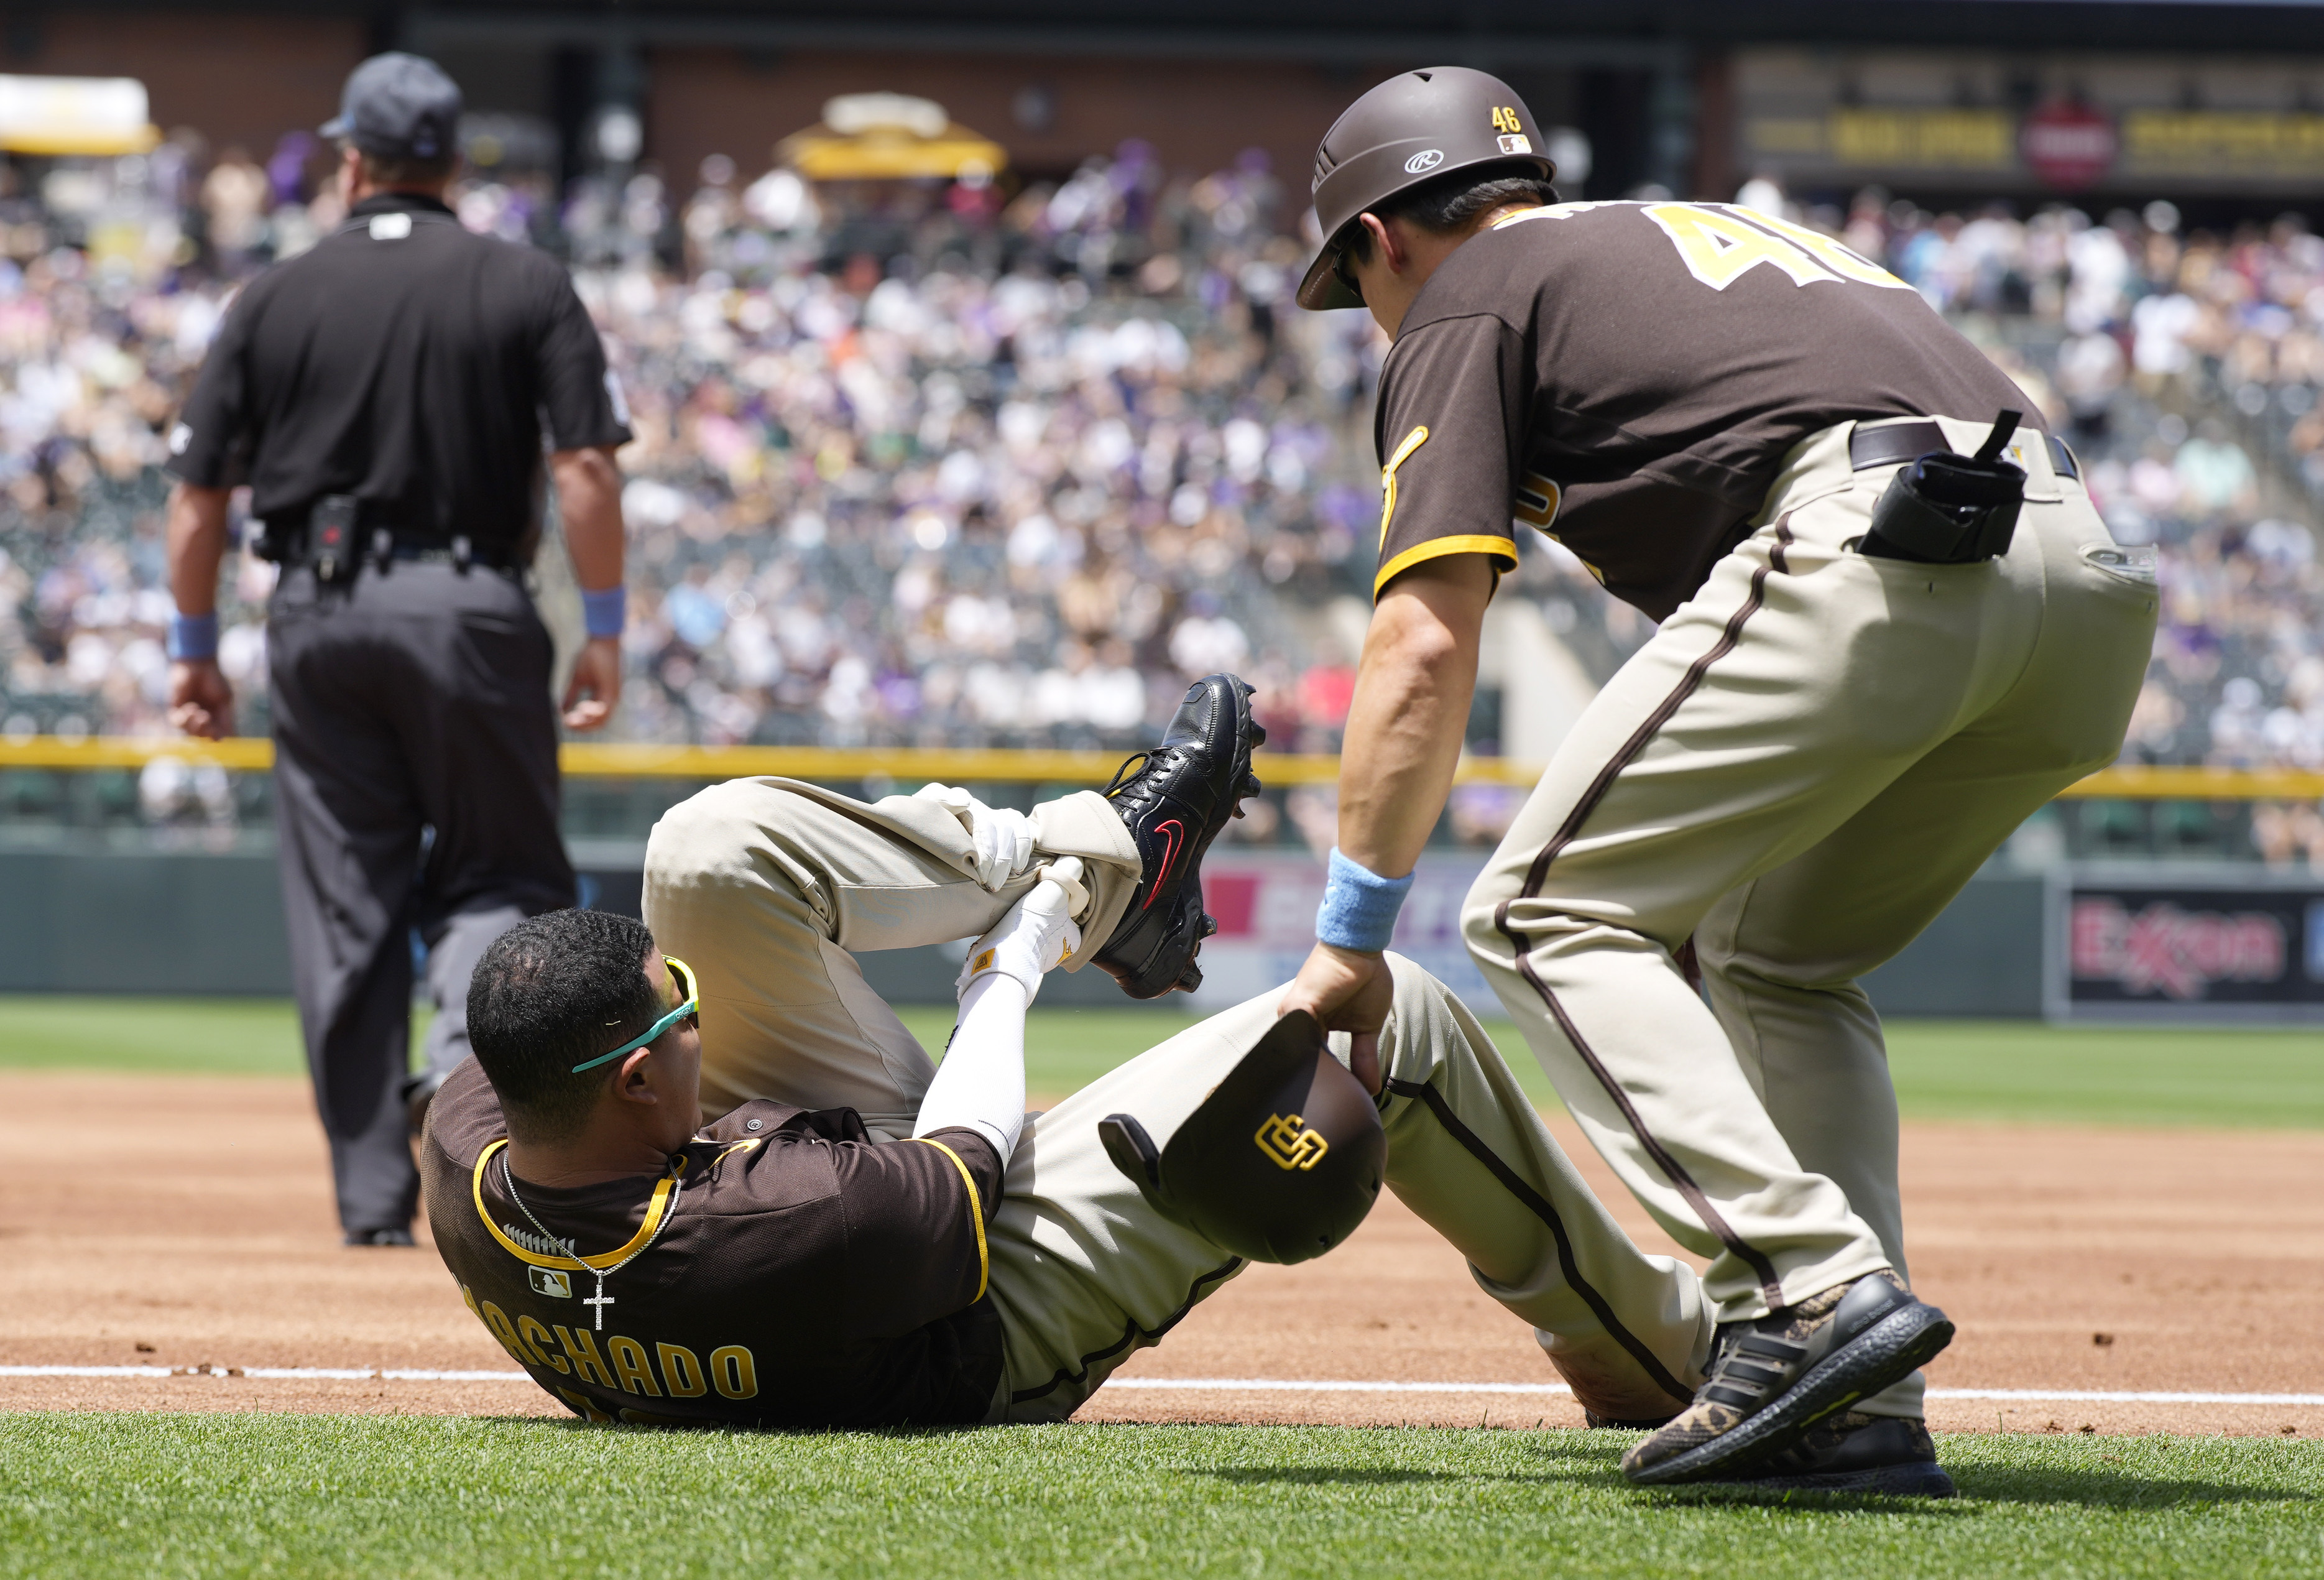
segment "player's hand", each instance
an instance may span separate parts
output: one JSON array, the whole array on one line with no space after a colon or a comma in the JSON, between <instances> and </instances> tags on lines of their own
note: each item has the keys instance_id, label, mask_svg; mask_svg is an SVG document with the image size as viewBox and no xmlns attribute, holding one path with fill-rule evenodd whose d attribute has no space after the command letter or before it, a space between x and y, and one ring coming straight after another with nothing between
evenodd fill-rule
<instances>
[{"instance_id":1,"label":"player's hand","mask_svg":"<svg viewBox=\"0 0 2324 1580\"><path fill-rule=\"evenodd\" d=\"M1079 949L1083 935L1071 917L1089 901L1080 859L1066 857L1050 865L1040 881L1005 914L1001 922L972 944L955 988L963 993L978 976L997 973L1010 976L1025 987L1029 1003L1037 994L1046 975Z\"/></svg>"},{"instance_id":2,"label":"player's hand","mask_svg":"<svg viewBox=\"0 0 2324 1580\"><path fill-rule=\"evenodd\" d=\"M978 883L995 894L1024 873L1033 858L1036 831L1030 818L1013 809L989 808L965 790L931 782L916 793L917 797L935 800L958 817L972 836Z\"/></svg>"},{"instance_id":3,"label":"player's hand","mask_svg":"<svg viewBox=\"0 0 2324 1580\"><path fill-rule=\"evenodd\" d=\"M619 700L622 684L622 652L618 637L590 638L576 655L562 701L563 723L570 729L585 731L601 728L610 720Z\"/></svg>"},{"instance_id":4,"label":"player's hand","mask_svg":"<svg viewBox=\"0 0 2324 1580\"><path fill-rule=\"evenodd\" d=\"M1277 1007L1278 1015L1302 1009L1314 1015L1326 1031L1342 1030L1352 1033L1351 1068L1368 1091L1377 1096L1382 1086L1378 1054L1379 1033L1392 1004L1394 984L1383 954L1346 949L1318 942Z\"/></svg>"},{"instance_id":5,"label":"player's hand","mask_svg":"<svg viewBox=\"0 0 2324 1580\"><path fill-rule=\"evenodd\" d=\"M233 725L233 689L214 659L178 661L170 667L171 725L189 735L216 740L229 735Z\"/></svg>"}]
</instances>

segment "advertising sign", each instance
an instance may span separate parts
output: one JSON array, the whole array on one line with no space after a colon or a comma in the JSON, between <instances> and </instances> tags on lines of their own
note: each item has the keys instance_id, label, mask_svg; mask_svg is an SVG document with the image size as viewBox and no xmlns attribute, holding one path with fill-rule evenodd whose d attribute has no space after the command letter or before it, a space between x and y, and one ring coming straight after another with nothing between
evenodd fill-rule
<instances>
[{"instance_id":1,"label":"advertising sign","mask_svg":"<svg viewBox=\"0 0 2324 1580\"><path fill-rule=\"evenodd\" d=\"M2120 882L2079 876L2062 888L2061 1007L2068 1014L2139 1012L2173 1019L2303 1019L2324 1016L2324 888L2250 882L2204 884L2157 881L2151 876Z\"/></svg>"},{"instance_id":2,"label":"advertising sign","mask_svg":"<svg viewBox=\"0 0 2324 1580\"><path fill-rule=\"evenodd\" d=\"M2314 54L2264 57L2209 55L2175 63L2169 71L2136 56L2089 53L2030 60L2021 52L1979 49L1844 51L1785 46L1743 49L1734 57L1738 164L1780 181L1795 195L1870 183L1893 183L1991 197L2101 189L2151 197L2162 190L2307 193L2324 177L2324 117L2312 100L2312 84L2324 69L2324 33Z\"/></svg>"},{"instance_id":3,"label":"advertising sign","mask_svg":"<svg viewBox=\"0 0 2324 1580\"><path fill-rule=\"evenodd\" d=\"M2107 174L2116 158L2119 142L2113 120L2102 113L2079 103L2062 102L2044 106L2025 115L2019 140L2025 163L2047 186L2071 191L2090 185Z\"/></svg>"}]
</instances>

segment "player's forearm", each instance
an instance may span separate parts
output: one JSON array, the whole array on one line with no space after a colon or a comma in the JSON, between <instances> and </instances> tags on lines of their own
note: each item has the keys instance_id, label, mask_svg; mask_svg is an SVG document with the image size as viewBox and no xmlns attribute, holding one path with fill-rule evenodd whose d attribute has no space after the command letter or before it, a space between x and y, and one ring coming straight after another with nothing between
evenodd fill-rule
<instances>
[{"instance_id":1,"label":"player's forearm","mask_svg":"<svg viewBox=\"0 0 2324 1580\"><path fill-rule=\"evenodd\" d=\"M973 981L964 996L955 1032L922 1103L913 1134L921 1137L946 1128L971 1128L988 1137L1006 1164L1023 1128L1025 1104L1024 1041L1029 999L1022 984L1005 975L991 974Z\"/></svg>"},{"instance_id":2,"label":"player's forearm","mask_svg":"<svg viewBox=\"0 0 2324 1580\"><path fill-rule=\"evenodd\" d=\"M215 613L220 567L227 546L228 489L179 483L174 485L168 503L166 539L170 586L180 614L197 617Z\"/></svg>"},{"instance_id":3,"label":"player's forearm","mask_svg":"<svg viewBox=\"0 0 2324 1580\"><path fill-rule=\"evenodd\" d=\"M550 462L564 537L580 586L586 592L602 592L622 586L624 534L621 505L622 479L612 449L585 448L555 452Z\"/></svg>"},{"instance_id":4,"label":"player's forearm","mask_svg":"<svg viewBox=\"0 0 2324 1580\"><path fill-rule=\"evenodd\" d=\"M1476 679L1482 617L1494 587L1489 563L1480 555L1459 555L1424 563L1397 578L1381 596L1368 633L1345 733L1339 784L1338 844L1345 856L1385 878L1410 873L1444 804L1462 749Z\"/></svg>"}]
</instances>

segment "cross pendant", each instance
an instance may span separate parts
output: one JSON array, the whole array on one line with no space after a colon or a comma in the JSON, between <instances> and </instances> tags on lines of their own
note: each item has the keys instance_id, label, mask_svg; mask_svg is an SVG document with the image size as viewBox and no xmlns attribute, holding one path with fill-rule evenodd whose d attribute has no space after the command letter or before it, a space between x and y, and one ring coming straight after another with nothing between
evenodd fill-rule
<instances>
[{"instance_id":1,"label":"cross pendant","mask_svg":"<svg viewBox=\"0 0 2324 1580\"><path fill-rule=\"evenodd\" d=\"M596 1331L603 1331L603 1307L614 1302L614 1298L604 1295L601 1282L598 1294L593 1297L584 1298L581 1303L596 1307L594 1326Z\"/></svg>"}]
</instances>

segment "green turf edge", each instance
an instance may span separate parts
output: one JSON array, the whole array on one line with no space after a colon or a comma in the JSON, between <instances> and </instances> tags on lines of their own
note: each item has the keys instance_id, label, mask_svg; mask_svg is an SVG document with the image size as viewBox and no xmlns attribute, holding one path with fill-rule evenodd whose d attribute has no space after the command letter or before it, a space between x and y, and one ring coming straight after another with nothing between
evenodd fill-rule
<instances>
[{"instance_id":1,"label":"green turf edge","mask_svg":"<svg viewBox=\"0 0 2324 1580\"><path fill-rule=\"evenodd\" d=\"M80 1414L0 1416L0 1575L1801 1575L1847 1574L2123 1576L2314 1573L2324 1556L2324 1442L2282 1439L1955 1436L1941 1447L1965 1495L1950 1502L1628 1490L1614 1467L1629 1435L1566 1431L1094 1426L817 1436L667 1432L514 1418Z\"/></svg>"},{"instance_id":2,"label":"green turf edge","mask_svg":"<svg viewBox=\"0 0 2324 1580\"><path fill-rule=\"evenodd\" d=\"M1903 1112L1910 1118L2117 1125L2183 1125L2324 1129L2324 1031L2275 1029L2052 1027L2036 1021L1906 1021L1888 1024L1890 1059ZM0 1068L279 1076L304 1073L295 1014L287 1001L0 995ZM1028 1087L1046 1100L1062 1096L1191 1023L1185 1014L1167 1007L1037 1008L1028 1022ZM1486 1023L1526 1091L1545 1108L1556 1106L1553 1090L1514 1026L1506 1021ZM940 1050L953 1021L948 1006L899 1006L901 1019L931 1051Z\"/></svg>"}]
</instances>

